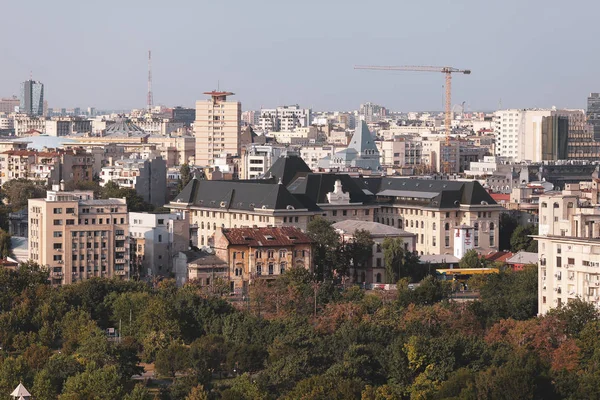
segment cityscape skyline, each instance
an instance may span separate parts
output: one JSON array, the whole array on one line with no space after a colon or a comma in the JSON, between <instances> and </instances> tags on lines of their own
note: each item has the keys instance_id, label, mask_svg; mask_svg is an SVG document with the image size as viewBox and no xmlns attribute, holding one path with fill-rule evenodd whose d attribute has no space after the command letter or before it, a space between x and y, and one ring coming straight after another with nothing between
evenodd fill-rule
<instances>
[{"instance_id":1,"label":"cityscape skyline","mask_svg":"<svg viewBox=\"0 0 600 400\"><path fill-rule=\"evenodd\" d=\"M599 32L592 19L600 4L585 4L587 13L564 13L557 1L507 2L483 5L470 0L458 5L436 1L434 5L378 3L378 7L357 7L358 2L308 2L301 8L278 4L278 8L239 3L231 13L231 5L190 3L166 9L154 2L121 4L109 0L105 9L118 11L129 23L118 25L98 23L105 18L93 5L81 4L75 10L38 3L38 12L27 14L34 29L22 31L24 41L5 42L7 64L0 78L0 96L18 95L19 85L32 71L34 79L45 83L49 107L91 106L108 109L144 108L147 94L147 50L153 51L153 89L156 104L192 106L205 91L219 88L235 92L244 110L287 104L299 104L314 109L349 110L366 101L382 104L394 111L429 110L442 109L443 76L417 73L388 73L352 70L355 64L416 65L446 65L473 70L471 77L457 77L454 83L453 104L465 102L471 110L492 110L502 108L548 107L584 108L587 94L597 90L588 83L594 81L595 53L586 53L586 63L572 64L572 58L559 56L583 37L591 37ZM41 46L31 58L30 50L19 44L41 35L51 44L70 40L70 46ZM6 15L25 13L27 6L14 2L7 5ZM7 20L7 29L20 32L18 19ZM70 60L66 63L47 62L54 59ZM560 20L562 24L546 24L548 20ZM147 24L160 18L163 24ZM352 34L346 32L349 25L353 26ZM447 46L441 38L451 38ZM227 28L221 27L226 16Z\"/></svg>"}]
</instances>

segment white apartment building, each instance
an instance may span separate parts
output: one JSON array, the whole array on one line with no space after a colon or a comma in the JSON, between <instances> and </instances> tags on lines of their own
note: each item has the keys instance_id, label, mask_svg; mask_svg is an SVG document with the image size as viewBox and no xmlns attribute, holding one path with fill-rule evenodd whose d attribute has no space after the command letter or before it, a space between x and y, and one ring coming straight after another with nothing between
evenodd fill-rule
<instances>
[{"instance_id":1,"label":"white apartment building","mask_svg":"<svg viewBox=\"0 0 600 400\"><path fill-rule=\"evenodd\" d=\"M240 169L240 179L256 179L262 177L275 161L280 157L287 154L288 150L287 148L282 146L264 145L252 144L242 154L242 166Z\"/></svg>"},{"instance_id":2,"label":"white apartment building","mask_svg":"<svg viewBox=\"0 0 600 400\"><path fill-rule=\"evenodd\" d=\"M213 91L204 93L211 97L210 99L196 102L196 119L194 123L194 133L196 140L195 165L201 167L213 164L216 157L221 154L239 155L240 151L241 119L241 102L227 101L227 97L235 94L230 92L221 92Z\"/></svg>"},{"instance_id":3,"label":"white apartment building","mask_svg":"<svg viewBox=\"0 0 600 400\"><path fill-rule=\"evenodd\" d=\"M582 132L585 124L585 115L583 110L559 110L554 109L512 109L496 111L494 115L494 133L496 138L495 155L512 158L514 162L528 161L537 162L567 158L567 137L573 132ZM563 125L557 120L549 120L548 117L567 118L567 125Z\"/></svg>"},{"instance_id":4,"label":"white apartment building","mask_svg":"<svg viewBox=\"0 0 600 400\"><path fill-rule=\"evenodd\" d=\"M298 128L303 127L307 127L311 125L311 109L303 109L298 105L291 105L289 106L281 106L274 109L261 109L258 127L265 132L282 131L293 131Z\"/></svg>"},{"instance_id":5,"label":"white apartment building","mask_svg":"<svg viewBox=\"0 0 600 400\"><path fill-rule=\"evenodd\" d=\"M600 211L593 202L582 198L578 184L571 184L561 193L547 193L539 197L539 235L534 238L538 241L539 271L538 309L540 314L545 314L551 309L565 304L577 298L590 302L600 309ZM594 181L592 189L597 194L591 198L597 198L598 183Z\"/></svg>"},{"instance_id":6,"label":"white apartment building","mask_svg":"<svg viewBox=\"0 0 600 400\"><path fill-rule=\"evenodd\" d=\"M188 250L190 245L189 223L184 213L165 213L155 214L130 212L129 217L129 227L132 249L132 270L141 276L168 276L174 272L173 263L179 252Z\"/></svg>"},{"instance_id":7,"label":"white apartment building","mask_svg":"<svg viewBox=\"0 0 600 400\"><path fill-rule=\"evenodd\" d=\"M46 129L46 118L39 116L31 116L24 114L16 114L13 119L15 134L15 136L24 136L33 133L34 130L40 133L44 133Z\"/></svg>"},{"instance_id":8,"label":"white apartment building","mask_svg":"<svg viewBox=\"0 0 600 400\"><path fill-rule=\"evenodd\" d=\"M339 146L329 144L325 145L313 145L305 146L301 147L300 152L300 156L309 167L313 171L318 171L319 167L318 166L320 160L326 157L332 157L335 153L347 148L347 146Z\"/></svg>"},{"instance_id":9,"label":"white apartment building","mask_svg":"<svg viewBox=\"0 0 600 400\"><path fill-rule=\"evenodd\" d=\"M169 135L184 127L184 122L174 122L167 118L161 118L154 116L150 114L145 115L140 117L130 119L132 120L130 121L144 130L144 131L153 135L160 135L164 136Z\"/></svg>"},{"instance_id":10,"label":"white apartment building","mask_svg":"<svg viewBox=\"0 0 600 400\"><path fill-rule=\"evenodd\" d=\"M376 145L379 151L380 157L380 161L381 165L386 167L393 166L399 167L404 165L405 157L405 146L406 142L400 141L387 140L385 141L376 141Z\"/></svg>"}]
</instances>

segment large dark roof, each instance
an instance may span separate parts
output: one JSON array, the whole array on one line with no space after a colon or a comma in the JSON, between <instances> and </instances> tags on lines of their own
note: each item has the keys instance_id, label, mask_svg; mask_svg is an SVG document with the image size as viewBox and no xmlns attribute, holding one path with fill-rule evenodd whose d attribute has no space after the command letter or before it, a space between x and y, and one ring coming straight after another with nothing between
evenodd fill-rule
<instances>
[{"instance_id":1,"label":"large dark roof","mask_svg":"<svg viewBox=\"0 0 600 400\"><path fill-rule=\"evenodd\" d=\"M314 203L305 198L298 198L289 192L285 186L267 181L260 182L256 181L235 181L203 180L193 179L172 202L174 203L185 203L203 207L219 209L253 210L262 208L279 210L292 209L303 209L307 208L313 210L318 208Z\"/></svg>"},{"instance_id":2,"label":"large dark roof","mask_svg":"<svg viewBox=\"0 0 600 400\"><path fill-rule=\"evenodd\" d=\"M311 170L301 157L293 155L286 156L278 158L273 165L265 172L265 177L269 178L272 177L277 181L281 180L282 184L287 185L293 181L296 176L313 172Z\"/></svg>"},{"instance_id":3,"label":"large dark roof","mask_svg":"<svg viewBox=\"0 0 600 400\"><path fill-rule=\"evenodd\" d=\"M350 201L353 203L366 203L374 200L374 196L365 193L353 178L346 174L328 174L312 173L305 176L298 176L288 187L291 193L305 195L317 204L324 204L328 202L327 198L327 194L334 191L334 186L336 181L341 180L343 192L350 194Z\"/></svg>"},{"instance_id":4,"label":"large dark roof","mask_svg":"<svg viewBox=\"0 0 600 400\"><path fill-rule=\"evenodd\" d=\"M359 185L377 194L379 198L399 198L412 199L427 203L432 207L439 208L455 208L461 205L495 205L497 203L482 186L478 181L458 181L403 178L355 178Z\"/></svg>"}]
</instances>

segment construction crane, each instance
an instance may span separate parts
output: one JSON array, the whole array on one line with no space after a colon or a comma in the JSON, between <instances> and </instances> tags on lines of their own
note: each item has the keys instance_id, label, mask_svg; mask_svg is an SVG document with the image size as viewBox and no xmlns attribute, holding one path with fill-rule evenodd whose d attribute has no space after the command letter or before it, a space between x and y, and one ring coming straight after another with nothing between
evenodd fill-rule
<instances>
[{"instance_id":1,"label":"construction crane","mask_svg":"<svg viewBox=\"0 0 600 400\"><path fill-rule=\"evenodd\" d=\"M451 129L452 115L451 90L452 73L459 73L467 75L471 74L471 70L461 69L450 67L424 66L355 66L354 69L393 71L405 71L428 72L436 72L445 74L445 119L446 141L446 145L449 150ZM448 161L445 161L445 173L451 172L448 169Z\"/></svg>"}]
</instances>

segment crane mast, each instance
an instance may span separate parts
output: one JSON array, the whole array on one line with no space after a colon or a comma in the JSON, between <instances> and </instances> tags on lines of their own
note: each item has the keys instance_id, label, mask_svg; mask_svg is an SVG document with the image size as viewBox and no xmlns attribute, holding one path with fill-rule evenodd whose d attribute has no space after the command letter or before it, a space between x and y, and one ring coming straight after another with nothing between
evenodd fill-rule
<instances>
[{"instance_id":1,"label":"crane mast","mask_svg":"<svg viewBox=\"0 0 600 400\"><path fill-rule=\"evenodd\" d=\"M444 161L444 173L450 173L449 157L450 145L450 135L452 131L451 125L452 121L452 107L451 96L452 74L455 73L459 73L467 75L472 73L470 70L451 67L423 66L355 66L354 69L369 70L394 71L436 72L445 74L445 120L446 142L446 150L448 154L446 161Z\"/></svg>"}]
</instances>

